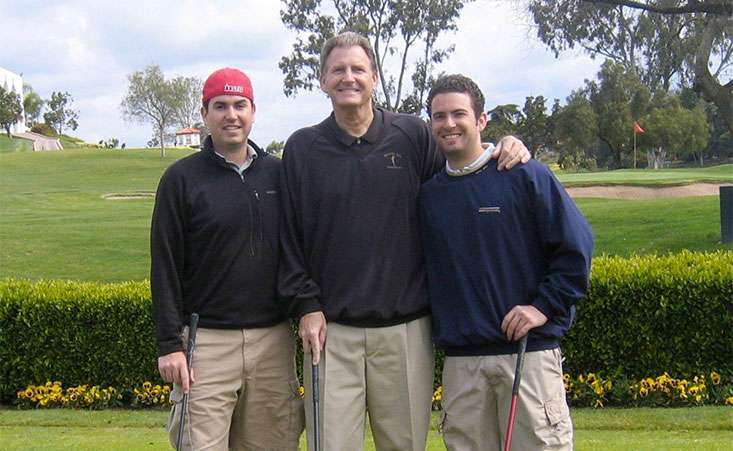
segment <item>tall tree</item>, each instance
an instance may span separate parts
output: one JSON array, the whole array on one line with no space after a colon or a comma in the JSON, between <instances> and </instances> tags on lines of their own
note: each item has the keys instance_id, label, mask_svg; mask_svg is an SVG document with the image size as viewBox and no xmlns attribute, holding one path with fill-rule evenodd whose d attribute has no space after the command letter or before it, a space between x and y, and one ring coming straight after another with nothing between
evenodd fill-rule
<instances>
[{"instance_id":1,"label":"tall tree","mask_svg":"<svg viewBox=\"0 0 733 451\"><path fill-rule=\"evenodd\" d=\"M179 76L170 81L171 87L173 94L177 100L177 104L175 110L175 121L178 126L182 128L194 127L201 119L200 110L202 106L202 90L203 84L202 80L197 77L187 77Z\"/></svg>"},{"instance_id":2,"label":"tall tree","mask_svg":"<svg viewBox=\"0 0 733 451\"><path fill-rule=\"evenodd\" d=\"M78 127L78 121L79 113L71 107L73 100L72 96L67 92L52 92L51 98L45 101L47 110L48 110L43 116L45 123L51 127L61 136L64 128L69 128L75 131Z\"/></svg>"},{"instance_id":3,"label":"tall tree","mask_svg":"<svg viewBox=\"0 0 733 451\"><path fill-rule=\"evenodd\" d=\"M545 98L542 96L527 96L525 102L522 112L523 116L518 128L519 134L532 155L536 157L537 153L548 144L548 117L546 113Z\"/></svg>"},{"instance_id":4,"label":"tall tree","mask_svg":"<svg viewBox=\"0 0 733 451\"><path fill-rule=\"evenodd\" d=\"M285 96L292 96L303 90L310 90L318 86L319 72L319 53L324 42L340 30L351 30L367 36L372 43L375 53L381 89L375 93L377 103L392 110L419 114L423 110L426 94L434 78L433 74L435 66L449 57L454 49L453 45L444 48L437 46L437 40L444 32L457 30L456 22L464 5L473 0L330 0L326 6L319 0L282 0L281 19L286 26L299 34L293 46L293 51L290 55L282 57L279 66L285 76L284 89ZM410 65L411 55L417 55L414 65Z\"/></svg>"},{"instance_id":5,"label":"tall tree","mask_svg":"<svg viewBox=\"0 0 733 451\"><path fill-rule=\"evenodd\" d=\"M175 120L178 102L171 82L166 80L159 65L150 65L143 70L134 72L128 76L128 87L127 92L121 102L121 109L125 118L131 121L137 121L143 123L152 123L155 139L150 141L160 146L161 157L165 157L165 148L166 132Z\"/></svg>"},{"instance_id":6,"label":"tall tree","mask_svg":"<svg viewBox=\"0 0 733 451\"><path fill-rule=\"evenodd\" d=\"M28 126L32 126L39 120L44 103L39 94L34 91L30 85L24 85L23 109L25 116L25 121Z\"/></svg>"},{"instance_id":7,"label":"tall tree","mask_svg":"<svg viewBox=\"0 0 733 451\"><path fill-rule=\"evenodd\" d=\"M598 138L609 146L613 155L613 167L618 168L622 167L623 154L629 151L632 147L631 142L633 137L632 130L633 122L641 117L646 111L649 105L650 95L648 89L641 81L635 72L622 64L607 60L602 66L598 74L598 82L592 81L586 81L591 103L598 119Z\"/></svg>"},{"instance_id":8,"label":"tall tree","mask_svg":"<svg viewBox=\"0 0 733 451\"><path fill-rule=\"evenodd\" d=\"M7 90L0 85L0 125L6 132L8 137L12 139L10 131L11 126L17 122L21 116L22 112L22 107L19 95L13 91Z\"/></svg>"},{"instance_id":9,"label":"tall tree","mask_svg":"<svg viewBox=\"0 0 733 451\"><path fill-rule=\"evenodd\" d=\"M701 151L707 144L709 136L709 129L704 110L701 106L691 110L683 108L677 95L655 100L654 107L639 121L646 132L639 137L639 144L643 147L647 147L648 166L658 170L669 157L681 157Z\"/></svg>"},{"instance_id":10,"label":"tall tree","mask_svg":"<svg viewBox=\"0 0 733 451\"><path fill-rule=\"evenodd\" d=\"M581 89L573 92L567 99L567 104L563 107L558 107L557 101L553 110L553 118L554 138L559 154L558 163L562 169L594 169L597 165L592 151L596 145L598 132L598 117L586 95L585 91Z\"/></svg>"},{"instance_id":11,"label":"tall tree","mask_svg":"<svg viewBox=\"0 0 733 451\"><path fill-rule=\"evenodd\" d=\"M481 134L482 138L496 143L501 137L508 135L517 133L519 124L523 117L518 105L516 104L500 104L487 112L488 120L487 125Z\"/></svg>"},{"instance_id":12,"label":"tall tree","mask_svg":"<svg viewBox=\"0 0 733 451\"><path fill-rule=\"evenodd\" d=\"M691 79L696 90L702 93L705 100L715 104L733 132L733 81L730 77L733 60L733 0L648 0L638 1L616 0L528 0L528 9L536 25L539 39L558 55L562 51L579 45L592 56L600 55L634 68L644 82L654 91L660 89L667 92L677 83Z\"/></svg>"}]
</instances>

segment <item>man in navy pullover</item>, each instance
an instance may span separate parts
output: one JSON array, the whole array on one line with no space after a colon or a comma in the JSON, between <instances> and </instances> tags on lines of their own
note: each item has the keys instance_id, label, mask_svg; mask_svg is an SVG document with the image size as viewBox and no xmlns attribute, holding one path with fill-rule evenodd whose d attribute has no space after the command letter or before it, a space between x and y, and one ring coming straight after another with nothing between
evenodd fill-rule
<instances>
[{"instance_id":1,"label":"man in navy pullover","mask_svg":"<svg viewBox=\"0 0 733 451\"><path fill-rule=\"evenodd\" d=\"M513 442L514 450L572 449L572 427L564 390L559 342L571 326L575 313L575 305L586 293L593 243L590 227L558 181L546 167L535 161L500 172L489 157L492 149L483 149L479 135L487 123L482 93L473 81L461 75L451 75L437 80L428 97L432 133L447 161L446 167L421 187L421 208L425 253L435 341L446 353L443 375L444 439L449 450L476 450L501 449L509 410L518 340L529 333Z\"/></svg>"}]
</instances>

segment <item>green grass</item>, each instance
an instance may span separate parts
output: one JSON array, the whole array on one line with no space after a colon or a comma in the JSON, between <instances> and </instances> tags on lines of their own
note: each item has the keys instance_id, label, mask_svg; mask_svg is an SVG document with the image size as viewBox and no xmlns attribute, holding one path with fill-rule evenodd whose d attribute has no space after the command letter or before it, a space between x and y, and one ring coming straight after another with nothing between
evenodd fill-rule
<instances>
[{"instance_id":1,"label":"green grass","mask_svg":"<svg viewBox=\"0 0 733 451\"><path fill-rule=\"evenodd\" d=\"M167 166L191 150L169 150L166 159L160 159L158 150L123 150L69 149L59 152L0 152L0 277L53 278L108 281L139 280L149 276L149 228L153 202L152 198L133 200L106 200L102 196L109 193L154 192L161 174ZM578 203L593 227L596 238L596 254L662 253L684 249L707 250L719 249L719 202L716 196L682 199L626 200L580 199ZM623 180L630 177L618 175L627 173L659 183L694 178L721 177L733 169L733 164L715 168L654 171L615 171L606 173L562 174L560 178L583 177L585 181Z\"/></svg>"},{"instance_id":2,"label":"green grass","mask_svg":"<svg viewBox=\"0 0 733 451\"><path fill-rule=\"evenodd\" d=\"M191 151L169 150L166 159L161 159L157 150L102 150L84 149L55 152L16 153L0 154L0 276L115 281L146 278L149 272L149 227L153 204L152 199L134 200L106 200L102 196L109 193L124 193L134 191L154 192L161 174L169 164Z\"/></svg>"},{"instance_id":3,"label":"green grass","mask_svg":"<svg viewBox=\"0 0 733 451\"><path fill-rule=\"evenodd\" d=\"M27 151L33 151L33 146L31 141L25 139L15 138L9 138L2 130L2 135L0 135L0 153L10 152Z\"/></svg>"},{"instance_id":4,"label":"green grass","mask_svg":"<svg viewBox=\"0 0 733 451\"><path fill-rule=\"evenodd\" d=\"M670 186L694 183L733 183L733 164L722 165L702 168L661 169L657 170L647 169L626 169L610 171L581 173L557 172L558 177L565 186L621 185L652 186Z\"/></svg>"},{"instance_id":5,"label":"green grass","mask_svg":"<svg viewBox=\"0 0 733 451\"><path fill-rule=\"evenodd\" d=\"M703 196L682 198L665 198L642 200L626 200L585 198L577 199L577 204L592 226L595 239L595 247L594 256L604 254L626 256L640 254L676 252L685 249L700 251L710 251L718 249L732 249L731 245L720 245L720 201L718 196Z\"/></svg>"},{"instance_id":6,"label":"green grass","mask_svg":"<svg viewBox=\"0 0 733 451\"><path fill-rule=\"evenodd\" d=\"M701 407L682 409L573 409L571 413L575 427L575 450L730 450L733 442L733 407ZM125 450L134 449L163 450L170 449L164 429L168 412L116 410L96 411L79 411L60 409L30 411L0 410L0 434L3 438L3 450L49 450L64 449L87 450ZM434 413L426 450L445 450L442 440L436 429L438 414ZM373 441L368 433L365 450L374 450ZM300 448L305 449L303 439Z\"/></svg>"}]
</instances>

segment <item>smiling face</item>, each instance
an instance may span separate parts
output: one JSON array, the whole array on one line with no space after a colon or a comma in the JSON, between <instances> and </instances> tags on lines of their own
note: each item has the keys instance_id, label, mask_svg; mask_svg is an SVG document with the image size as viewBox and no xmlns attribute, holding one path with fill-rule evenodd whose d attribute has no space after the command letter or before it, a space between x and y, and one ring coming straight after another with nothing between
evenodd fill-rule
<instances>
[{"instance_id":1,"label":"smiling face","mask_svg":"<svg viewBox=\"0 0 733 451\"><path fill-rule=\"evenodd\" d=\"M457 92L448 92L435 95L431 102L431 127L433 135L440 149L449 160L464 160L468 163L478 157L483 151L481 144L481 132L487 124L486 114L482 112L477 117L472 105L471 97L467 93Z\"/></svg>"},{"instance_id":2,"label":"smiling face","mask_svg":"<svg viewBox=\"0 0 733 451\"><path fill-rule=\"evenodd\" d=\"M255 117L255 106L248 98L230 95L221 95L209 99L208 108L202 108L201 112L204 122L209 129L215 148L227 152L236 151L246 147L247 140Z\"/></svg>"},{"instance_id":3,"label":"smiling face","mask_svg":"<svg viewBox=\"0 0 733 451\"><path fill-rule=\"evenodd\" d=\"M321 89L330 97L334 109L371 106L371 100L374 89L379 77L372 69L371 63L365 51L359 46L350 46L348 47L336 47L329 53L320 81Z\"/></svg>"}]
</instances>

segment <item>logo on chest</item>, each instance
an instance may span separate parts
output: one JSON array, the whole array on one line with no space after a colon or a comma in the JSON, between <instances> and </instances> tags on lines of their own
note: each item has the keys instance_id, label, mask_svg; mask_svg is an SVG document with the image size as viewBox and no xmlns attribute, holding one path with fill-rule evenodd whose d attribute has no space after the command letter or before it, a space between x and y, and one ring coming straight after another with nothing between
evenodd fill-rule
<instances>
[{"instance_id":1,"label":"logo on chest","mask_svg":"<svg viewBox=\"0 0 733 451\"><path fill-rule=\"evenodd\" d=\"M403 169L403 166L401 165L402 155L396 152L390 152L383 155L387 161L387 165L386 168L391 169Z\"/></svg>"},{"instance_id":2,"label":"logo on chest","mask_svg":"<svg viewBox=\"0 0 733 451\"><path fill-rule=\"evenodd\" d=\"M501 207L497 206L491 206L489 207L480 207L478 210L479 213L492 214L496 214L501 213Z\"/></svg>"}]
</instances>

